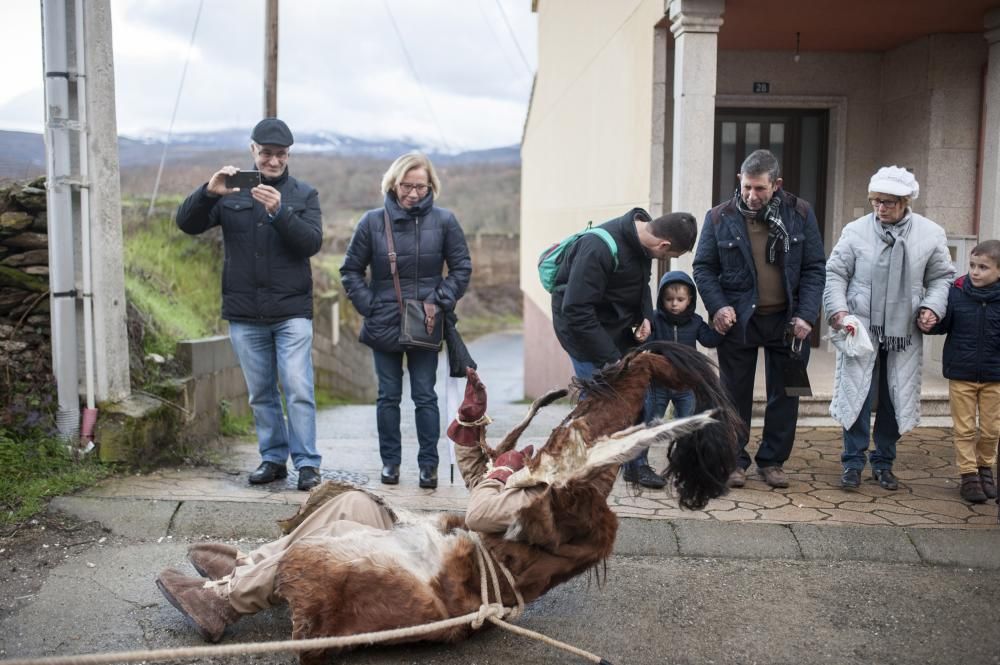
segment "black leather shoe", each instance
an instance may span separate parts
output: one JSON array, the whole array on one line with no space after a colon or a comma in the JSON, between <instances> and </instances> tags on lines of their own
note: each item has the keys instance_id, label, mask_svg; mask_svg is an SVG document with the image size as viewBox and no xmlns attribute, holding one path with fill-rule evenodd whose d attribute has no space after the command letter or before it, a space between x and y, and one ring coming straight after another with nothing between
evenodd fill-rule
<instances>
[{"instance_id":1,"label":"black leather shoe","mask_svg":"<svg viewBox=\"0 0 1000 665\"><path fill-rule=\"evenodd\" d=\"M383 466L381 473L381 483L393 485L398 484L399 480L399 464L388 464Z\"/></svg>"},{"instance_id":2,"label":"black leather shoe","mask_svg":"<svg viewBox=\"0 0 1000 665\"><path fill-rule=\"evenodd\" d=\"M877 481L882 488L889 490L897 490L899 486L898 481L891 470L892 469L884 469L882 470L873 470L873 479Z\"/></svg>"},{"instance_id":3,"label":"black leather shoe","mask_svg":"<svg viewBox=\"0 0 1000 665\"><path fill-rule=\"evenodd\" d=\"M437 468L430 466L421 466L419 473L419 487L432 489L437 487L438 483L437 474Z\"/></svg>"},{"instance_id":4,"label":"black leather shoe","mask_svg":"<svg viewBox=\"0 0 1000 665\"><path fill-rule=\"evenodd\" d=\"M318 485L321 481L321 476L317 467L310 467L306 466L299 469L298 472L299 476L297 486L299 491L307 491Z\"/></svg>"},{"instance_id":5,"label":"black leather shoe","mask_svg":"<svg viewBox=\"0 0 1000 665\"><path fill-rule=\"evenodd\" d=\"M627 482L638 483L640 486L652 489L662 489L667 485L666 480L658 474L648 464L640 466L637 472L630 469L623 474L624 478Z\"/></svg>"},{"instance_id":6,"label":"black leather shoe","mask_svg":"<svg viewBox=\"0 0 1000 665\"><path fill-rule=\"evenodd\" d=\"M287 478L287 467L283 464L279 464L267 461L263 461L255 471L250 474L248 479L250 484L264 484L272 482L276 480Z\"/></svg>"},{"instance_id":7,"label":"black leather shoe","mask_svg":"<svg viewBox=\"0 0 1000 665\"><path fill-rule=\"evenodd\" d=\"M841 479L841 487L847 489L854 489L860 487L860 472L858 469L848 468L843 471Z\"/></svg>"}]
</instances>

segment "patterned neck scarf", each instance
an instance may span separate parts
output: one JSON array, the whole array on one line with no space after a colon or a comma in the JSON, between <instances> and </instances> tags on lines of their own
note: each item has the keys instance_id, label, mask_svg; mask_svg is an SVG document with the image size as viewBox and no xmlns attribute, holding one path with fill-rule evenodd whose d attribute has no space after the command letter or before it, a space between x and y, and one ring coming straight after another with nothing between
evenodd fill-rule
<instances>
[{"instance_id":1,"label":"patterned neck scarf","mask_svg":"<svg viewBox=\"0 0 1000 665\"><path fill-rule=\"evenodd\" d=\"M773 264L777 261L777 252L779 245L786 254L790 247L789 234L780 214L781 199L777 190L764 207L757 211L750 209L741 197L739 188L737 189L734 198L739 211L747 221L753 220L766 221L768 225L768 236L766 256L768 263Z\"/></svg>"}]
</instances>

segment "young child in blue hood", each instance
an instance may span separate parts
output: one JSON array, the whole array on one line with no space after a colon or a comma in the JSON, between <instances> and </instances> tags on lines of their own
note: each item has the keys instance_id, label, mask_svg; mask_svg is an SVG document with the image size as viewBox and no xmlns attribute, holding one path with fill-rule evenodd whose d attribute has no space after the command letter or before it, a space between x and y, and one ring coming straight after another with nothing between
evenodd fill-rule
<instances>
[{"instance_id":1,"label":"young child in blue hood","mask_svg":"<svg viewBox=\"0 0 1000 665\"><path fill-rule=\"evenodd\" d=\"M665 274L660 280L656 307L653 318L652 333L646 342L665 341L679 343L696 349L698 343L709 348L718 347L723 338L696 313L697 290L691 277L683 271L672 271ZM695 397L692 391L673 391L654 383L647 394L644 411L645 422L664 416L668 404L673 403L675 417L684 417L694 414ZM643 454L624 465L624 479L629 482L635 482L647 487L656 486L649 474L656 474L649 465L647 453Z\"/></svg>"}]
</instances>

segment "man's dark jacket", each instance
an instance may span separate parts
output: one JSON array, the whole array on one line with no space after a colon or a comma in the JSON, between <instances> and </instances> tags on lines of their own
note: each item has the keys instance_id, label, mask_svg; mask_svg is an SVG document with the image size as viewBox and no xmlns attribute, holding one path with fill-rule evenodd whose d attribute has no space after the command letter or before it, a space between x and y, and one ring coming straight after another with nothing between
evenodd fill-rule
<instances>
[{"instance_id":1,"label":"man's dark jacket","mask_svg":"<svg viewBox=\"0 0 1000 665\"><path fill-rule=\"evenodd\" d=\"M950 380L971 381L982 383L1000 381L1000 282L984 288L974 288L966 275L957 279L949 289L947 309L944 318L932 329L931 334L947 333L943 354L943 375Z\"/></svg>"},{"instance_id":2,"label":"man's dark jacket","mask_svg":"<svg viewBox=\"0 0 1000 665\"><path fill-rule=\"evenodd\" d=\"M383 210L388 211L392 226L402 298L420 300L438 305L446 312L452 311L469 284L472 268L470 253L461 227L451 211L433 205L433 194L429 194L410 210L402 208L391 193L385 196L385 207L367 211L357 225L340 271L344 287L353 305L364 318L359 341L376 350L386 352L399 352L403 350L398 341L400 330L400 311L391 274ZM371 280L366 280L366 269L371 269ZM445 264L448 268L447 277L442 276Z\"/></svg>"},{"instance_id":3,"label":"man's dark jacket","mask_svg":"<svg viewBox=\"0 0 1000 665\"><path fill-rule=\"evenodd\" d=\"M220 197L207 194L207 184L199 188L184 201L177 212L176 223L185 233L197 235L215 226L222 226L225 253L222 280L222 319L249 322L277 322L293 318L312 318L313 285L309 258L320 250L322 242L322 220L317 191L309 185L289 176L287 168L280 178L262 181L281 192L281 207L274 219L270 219L263 205L252 199L248 189Z\"/></svg>"},{"instance_id":4,"label":"man's dark jacket","mask_svg":"<svg viewBox=\"0 0 1000 665\"><path fill-rule=\"evenodd\" d=\"M594 234L584 234L568 248L558 270L552 295L552 318L557 338L568 354L579 361L590 362L600 367L607 363L616 361L637 344L632 329L646 319L652 322L652 305L649 285L652 259L640 243L634 220L650 221L650 215L640 208L634 208L619 218L600 224L617 242L617 270L611 251L606 242Z\"/></svg>"},{"instance_id":5,"label":"man's dark jacket","mask_svg":"<svg viewBox=\"0 0 1000 665\"><path fill-rule=\"evenodd\" d=\"M710 317L727 305L735 308L740 339L745 339L746 327L756 308L758 297L756 270L751 251L746 222L733 199L710 210L706 216L699 239L693 266L694 280ZM780 215L789 234L789 249L787 256L781 248L776 254L782 268L787 306L786 315L788 320L797 317L811 324L818 320L825 282L825 253L815 214L805 201L780 189L774 194L781 197Z\"/></svg>"}]
</instances>

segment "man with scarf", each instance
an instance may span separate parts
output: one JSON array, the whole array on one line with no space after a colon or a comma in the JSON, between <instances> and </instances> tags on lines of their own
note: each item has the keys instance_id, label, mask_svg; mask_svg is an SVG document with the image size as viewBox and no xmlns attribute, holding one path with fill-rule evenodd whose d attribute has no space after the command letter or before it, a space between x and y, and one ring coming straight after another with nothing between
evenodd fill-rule
<instances>
[{"instance_id":1,"label":"man with scarf","mask_svg":"<svg viewBox=\"0 0 1000 665\"><path fill-rule=\"evenodd\" d=\"M287 478L286 460L290 457L298 473L298 490L308 490L319 484L321 458L316 449L316 417L312 347L313 285L309 259L320 250L322 242L322 218L316 189L288 175L288 160L293 137L287 125L278 118L265 118L251 132L250 152L261 183L251 188L230 188L226 178L241 170L231 165L222 167L180 205L175 222L185 233L196 235L220 225L225 252L222 280L222 317L229 322L231 342L246 380L262 461L248 479L254 485ZM279 381L287 407L287 426L278 389Z\"/></svg>"},{"instance_id":2,"label":"man with scarf","mask_svg":"<svg viewBox=\"0 0 1000 665\"><path fill-rule=\"evenodd\" d=\"M716 331L726 337L718 348L720 378L749 432L758 349L763 347L766 365L767 399L762 437L754 460L766 484L778 488L789 486L782 467L793 447L798 413L798 397L786 396L783 370L795 349L807 363L809 354L808 338L817 319L824 286L825 255L817 221L809 203L781 189L780 166L775 156L767 150L756 150L745 159L738 174L739 186L732 199L707 212L693 264L694 279ZM738 465L728 480L731 487L743 487L751 460L746 450L748 433L741 440Z\"/></svg>"},{"instance_id":3,"label":"man with scarf","mask_svg":"<svg viewBox=\"0 0 1000 665\"><path fill-rule=\"evenodd\" d=\"M929 332L946 313L949 287L955 277L944 230L934 222L914 212L909 205L919 195L919 186L912 173L896 165L880 168L870 180L868 198L873 211L846 225L827 263L823 304L832 328L841 330L845 316L853 315L866 325L878 352L853 357L838 351L831 415L844 427L841 486L849 490L859 487L866 462L871 462L872 477L883 489L898 490L898 480L892 472L898 438L919 424L923 333ZM877 399L876 415L873 434L869 417ZM869 438L874 434L875 450L868 459Z\"/></svg>"}]
</instances>

